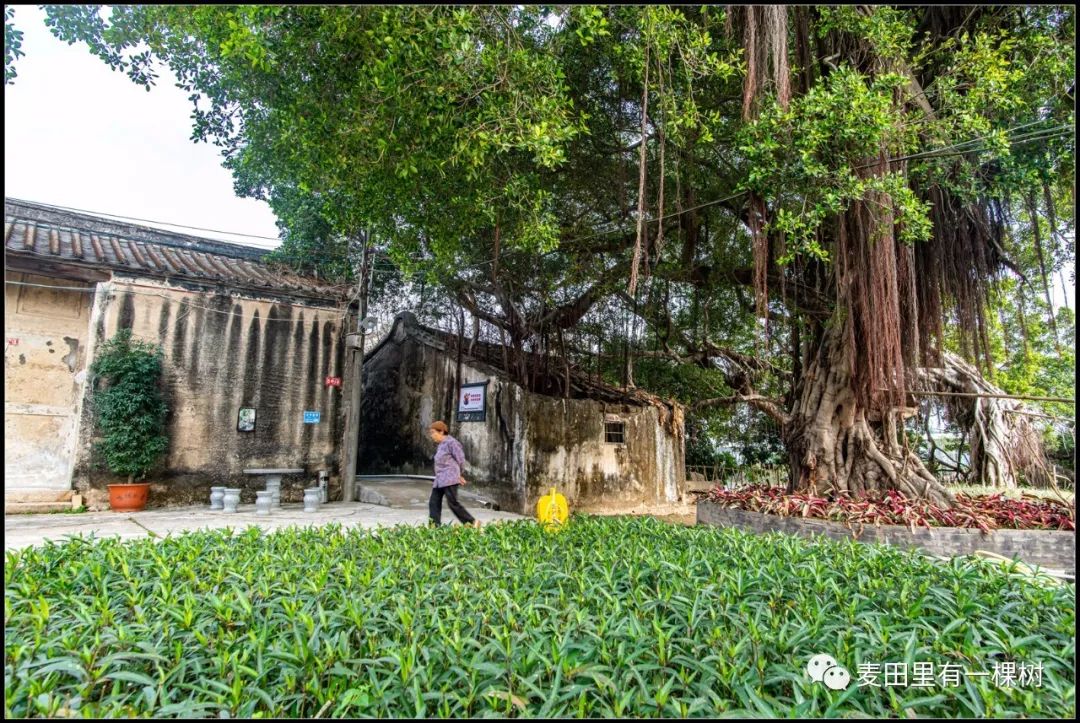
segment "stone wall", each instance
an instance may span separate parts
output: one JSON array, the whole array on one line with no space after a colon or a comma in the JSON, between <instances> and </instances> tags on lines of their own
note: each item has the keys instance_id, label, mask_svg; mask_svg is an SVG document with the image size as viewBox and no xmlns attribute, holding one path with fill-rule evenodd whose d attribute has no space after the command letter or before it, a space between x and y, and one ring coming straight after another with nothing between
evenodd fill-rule
<instances>
[{"instance_id":1,"label":"stone wall","mask_svg":"<svg viewBox=\"0 0 1080 723\"><path fill-rule=\"evenodd\" d=\"M857 527L853 530L838 522L797 517L783 517L752 511L724 508L714 503L703 501L697 504L697 523L728 527L735 527L760 533L781 532L807 537L821 535L838 540L854 539L864 543L881 543L920 549L933 555L954 556L973 554L978 550L991 552L1009 558L1016 558L1029 565L1075 572L1075 532L1067 531L999 529L987 534L976 529L939 527L911 529L903 526L887 525Z\"/></svg>"},{"instance_id":2,"label":"stone wall","mask_svg":"<svg viewBox=\"0 0 1080 723\"><path fill-rule=\"evenodd\" d=\"M161 469L147 477L153 484L148 507L208 501L210 485L240 486L245 502L252 501L260 480L242 474L245 467L305 467L307 473L283 480L283 500L300 501L303 485L313 483L320 468L338 476L336 451L343 426L339 389L324 385L325 376L342 376L341 311L321 302L292 301L206 288L183 283L167 284L141 278L115 278L99 291L91 337L97 345L122 328L131 328L135 337L163 345L165 362L164 381L169 408L169 451ZM90 507L106 505L109 474L90 463L92 397L88 384L75 471L75 488L86 495ZM257 408L255 432L237 432L237 417L240 407ZM319 424L303 424L304 410L322 412Z\"/></svg>"},{"instance_id":3,"label":"stone wall","mask_svg":"<svg viewBox=\"0 0 1080 723\"><path fill-rule=\"evenodd\" d=\"M94 284L27 273L7 272L5 291L5 496L9 498L33 492L70 492L74 457L79 431L80 402L83 390L84 369L87 363L90 322L94 296Z\"/></svg>"},{"instance_id":4,"label":"stone wall","mask_svg":"<svg viewBox=\"0 0 1080 723\"><path fill-rule=\"evenodd\" d=\"M442 418L462 444L468 464L464 473L472 488L507 510L530 515L538 499L555 485L575 510L615 510L648 504L677 502L684 492L682 424L662 423L659 409L576 399L561 399L530 393L500 376L498 371L480 362L461 361L461 384L488 381L486 419L482 422L456 422L457 357L419 341L408 333L405 323L397 322L386 340L365 363L359 474L433 474L434 443L426 435L431 422ZM609 415L625 423L626 445L605 444L604 421Z\"/></svg>"}]
</instances>

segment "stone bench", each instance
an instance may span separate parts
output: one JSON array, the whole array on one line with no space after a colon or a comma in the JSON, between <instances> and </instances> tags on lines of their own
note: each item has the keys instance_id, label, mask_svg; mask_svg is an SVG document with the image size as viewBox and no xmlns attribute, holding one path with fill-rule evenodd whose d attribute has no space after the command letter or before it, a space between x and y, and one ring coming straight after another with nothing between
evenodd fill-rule
<instances>
[{"instance_id":1,"label":"stone bench","mask_svg":"<svg viewBox=\"0 0 1080 723\"><path fill-rule=\"evenodd\" d=\"M280 507L280 496L281 480L284 475L295 474L301 474L305 472L304 468L252 468L243 470L244 474L257 475L264 475L266 478L266 486L265 491L274 491L274 496L273 507Z\"/></svg>"},{"instance_id":2,"label":"stone bench","mask_svg":"<svg viewBox=\"0 0 1080 723\"><path fill-rule=\"evenodd\" d=\"M284 475L295 474L300 474L306 471L302 468L255 468L242 470L245 474L256 475L265 475L267 480L268 485L274 483L280 484L281 480Z\"/></svg>"}]
</instances>

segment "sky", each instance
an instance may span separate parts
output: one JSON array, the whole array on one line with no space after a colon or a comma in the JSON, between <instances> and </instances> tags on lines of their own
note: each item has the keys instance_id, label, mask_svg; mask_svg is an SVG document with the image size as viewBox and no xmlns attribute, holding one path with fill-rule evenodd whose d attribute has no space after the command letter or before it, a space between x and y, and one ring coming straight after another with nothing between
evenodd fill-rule
<instances>
[{"instance_id":1,"label":"sky","mask_svg":"<svg viewBox=\"0 0 1080 723\"><path fill-rule=\"evenodd\" d=\"M220 150L211 144L191 142L191 105L186 93L175 86L175 77L165 68L160 68L157 84L148 92L91 54L84 43L69 46L54 37L44 23L44 12L35 6L16 6L13 24L23 33L22 56L15 61L16 79L4 88L5 163L4 196L104 214L112 214L233 232L225 234L148 223L134 222L198 236L265 248L278 246L275 216L266 202L236 197L230 172L221 166ZM239 237L235 233L263 236L269 239Z\"/></svg>"}]
</instances>

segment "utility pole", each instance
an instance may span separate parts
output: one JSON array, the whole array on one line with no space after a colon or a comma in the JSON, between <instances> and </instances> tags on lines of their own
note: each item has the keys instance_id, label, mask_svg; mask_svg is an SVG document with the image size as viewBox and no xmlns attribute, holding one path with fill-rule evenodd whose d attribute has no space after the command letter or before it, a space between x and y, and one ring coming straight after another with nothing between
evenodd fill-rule
<instances>
[{"instance_id":1,"label":"utility pole","mask_svg":"<svg viewBox=\"0 0 1080 723\"><path fill-rule=\"evenodd\" d=\"M363 250L359 288L360 303L356 334L347 335L356 339L356 343L347 343L347 348L352 350L352 372L350 378L350 401L345 431L345 467L342 481L343 497L344 501L355 501L356 493L355 485L359 442L362 394L362 372L364 351L365 329L363 323L367 315L369 267L368 263L370 240L369 233L365 231L363 235Z\"/></svg>"}]
</instances>

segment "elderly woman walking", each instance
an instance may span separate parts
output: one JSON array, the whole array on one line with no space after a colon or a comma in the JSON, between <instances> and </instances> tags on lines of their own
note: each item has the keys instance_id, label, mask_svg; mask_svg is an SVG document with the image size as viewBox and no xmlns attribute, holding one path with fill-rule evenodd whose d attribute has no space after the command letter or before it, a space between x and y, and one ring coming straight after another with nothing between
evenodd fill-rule
<instances>
[{"instance_id":1,"label":"elderly woman walking","mask_svg":"<svg viewBox=\"0 0 1080 723\"><path fill-rule=\"evenodd\" d=\"M429 502L429 513L432 525L441 525L442 502L444 495L448 500L450 509L461 522L479 528L481 524L461 504L457 497L457 488L466 484L461 472L465 461L462 445L455 438L449 435L449 429L443 421L435 421L429 429L429 436L438 445L434 456L435 476L432 493Z\"/></svg>"}]
</instances>

